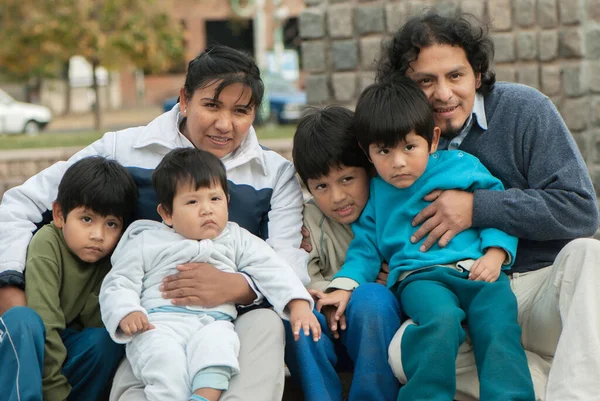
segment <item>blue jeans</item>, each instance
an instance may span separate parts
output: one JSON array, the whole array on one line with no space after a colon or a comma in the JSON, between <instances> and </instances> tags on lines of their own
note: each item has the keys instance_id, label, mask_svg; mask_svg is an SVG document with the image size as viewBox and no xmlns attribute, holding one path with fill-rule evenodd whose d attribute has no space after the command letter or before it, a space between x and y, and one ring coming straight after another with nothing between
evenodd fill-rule
<instances>
[{"instance_id":1,"label":"blue jeans","mask_svg":"<svg viewBox=\"0 0 600 401\"><path fill-rule=\"evenodd\" d=\"M2 374L0 374L0 400L5 401L43 401L42 383L45 331L42 320L33 309L26 307L13 307L0 318L0 330L2 330L0 345L0 361L2 361ZM67 349L67 356L62 371L72 387L68 400L91 400L98 399L102 396L118 365L124 354L124 347L113 342L105 328L88 328L81 331L67 329L61 332L61 337Z\"/></svg>"},{"instance_id":2,"label":"blue jeans","mask_svg":"<svg viewBox=\"0 0 600 401\"><path fill-rule=\"evenodd\" d=\"M25 307L13 307L4 313L0 318L0 363L1 367L0 382L0 400L5 401L42 401L42 375L44 352L45 330L42 320L33 309Z\"/></svg>"},{"instance_id":3,"label":"blue jeans","mask_svg":"<svg viewBox=\"0 0 600 401\"><path fill-rule=\"evenodd\" d=\"M312 335L304 336L301 331L299 341L294 340L289 322L285 321L286 337L286 346L285 359L292 376L301 386L306 401L342 401L342 389L337 370L353 369L354 373L348 401L381 400L396 400L399 388L399 384L388 363L388 347L390 342L400 325L400 306L394 294L381 284L370 283L359 286L353 293L345 312L348 329L340 332L340 340L334 340L324 316L318 312L314 312L322 327L322 338L317 342L313 342Z\"/></svg>"}]
</instances>

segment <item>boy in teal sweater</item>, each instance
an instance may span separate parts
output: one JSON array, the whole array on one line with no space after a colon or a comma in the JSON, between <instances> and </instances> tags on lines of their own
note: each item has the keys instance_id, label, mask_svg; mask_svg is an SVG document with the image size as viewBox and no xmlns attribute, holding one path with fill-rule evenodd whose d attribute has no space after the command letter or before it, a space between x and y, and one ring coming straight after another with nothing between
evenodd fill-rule
<instances>
[{"instance_id":1,"label":"boy in teal sweater","mask_svg":"<svg viewBox=\"0 0 600 401\"><path fill-rule=\"evenodd\" d=\"M359 219L352 226L355 237L351 243L344 264L329 286L333 291L319 301L318 306L335 305L339 314L343 312L354 289L364 283L375 281L382 260L389 263L388 287L394 291L406 315L416 323L406 329L401 351L402 362L409 382L399 390L398 400L452 400L456 392L455 363L458 350L466 335L463 325L466 321L473 344L481 387L481 400L535 400L534 391L524 351L520 343L521 330L517 322L517 305L506 275L501 273L501 268L508 269L515 259L517 239L493 228L471 229L462 232L443 248L437 245L425 252L421 241L413 244L410 239L415 229L411 223L413 217L428 204L424 198L434 190L474 190L479 189L504 190L501 182L490 174L475 157L460 151L436 151L441 129L435 126L430 105L420 88L409 79L392 77L368 87L361 95L357 103L354 128L360 145L374 165L378 175L371 180L369 200Z\"/></svg>"},{"instance_id":2,"label":"boy in teal sweater","mask_svg":"<svg viewBox=\"0 0 600 401\"><path fill-rule=\"evenodd\" d=\"M358 145L352 129L354 113L340 106L330 106L323 109L313 109L302 118L294 135L293 158L296 170L313 197L304 206L304 225L310 234L312 249L309 254L308 272L311 280L307 287L317 300L343 264L348 246L354 235L349 225L358 219L368 199L369 181L374 168ZM392 292L380 284L371 283L360 287L354 294L345 314L338 320L333 319L335 308L315 313L322 327L322 335L317 343L304 336L294 342L290 325L285 322L287 339L285 358L293 378L301 385L305 401L342 401L342 387L337 371L353 371L353 378L348 397L349 401L377 400L382 401L396 401L399 385L388 363L387 352L390 341L400 326L399 305Z\"/></svg>"},{"instance_id":3,"label":"boy in teal sweater","mask_svg":"<svg viewBox=\"0 0 600 401\"><path fill-rule=\"evenodd\" d=\"M111 267L109 257L118 242L125 227L132 219L138 194L136 184L126 169L117 162L100 157L89 157L76 162L66 172L59 185L57 198L53 205L53 222L41 228L34 236L28 248L25 273L27 305L36 311L43 321L46 333L43 355L42 392L37 399L47 401L80 400L95 400L100 398L124 354L123 347L114 343L102 324L98 296L103 279Z\"/></svg>"}]
</instances>

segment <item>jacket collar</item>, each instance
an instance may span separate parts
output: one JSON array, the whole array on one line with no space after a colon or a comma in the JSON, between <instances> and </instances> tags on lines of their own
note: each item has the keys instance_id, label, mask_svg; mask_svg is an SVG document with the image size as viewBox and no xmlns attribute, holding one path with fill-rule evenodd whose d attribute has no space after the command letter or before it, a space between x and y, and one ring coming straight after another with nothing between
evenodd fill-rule
<instances>
[{"instance_id":1,"label":"jacket collar","mask_svg":"<svg viewBox=\"0 0 600 401\"><path fill-rule=\"evenodd\" d=\"M154 145L158 145L164 147L169 150L179 147L191 147L194 145L179 131L179 125L183 118L179 111L179 102L169 111L162 114L145 126L141 136L139 136L133 145L134 148L139 149ZM227 171L244 164L252 162L256 163L261 169L263 174L267 176L267 168L263 151L258 141L254 128L251 126L248 134L245 139L236 150L222 159Z\"/></svg>"}]
</instances>

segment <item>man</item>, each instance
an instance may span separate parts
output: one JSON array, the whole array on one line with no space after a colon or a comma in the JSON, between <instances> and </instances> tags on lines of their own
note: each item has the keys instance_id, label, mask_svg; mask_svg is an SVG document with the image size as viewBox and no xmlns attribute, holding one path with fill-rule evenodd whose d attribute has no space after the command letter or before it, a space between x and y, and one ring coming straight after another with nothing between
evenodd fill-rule
<instances>
[{"instance_id":1,"label":"man","mask_svg":"<svg viewBox=\"0 0 600 401\"><path fill-rule=\"evenodd\" d=\"M426 238L421 249L424 253L436 242L443 247L458 233L470 227L495 227L519 238L519 245L514 266L509 273L511 285L519 303L519 322L523 328L522 342L528 354L534 380L552 365L547 381L545 400L600 400L600 382L597 377L600 366L600 241L580 238L592 236L598 228L598 211L596 197L586 166L568 129L551 101L537 90L519 84L495 83L495 73L488 68L493 56L493 44L484 28L472 25L463 17L443 17L433 10L423 15L410 18L384 49L378 67L378 79L399 71L414 80L426 94L432 106L436 123L442 130L441 148L460 149L475 155L505 185L506 191L477 190L473 193L458 191L434 191L424 199L433 202L414 218L415 231L411 242ZM457 390L466 399L478 398L476 374L465 374L473 357L468 349L458 357ZM408 321L400 330L390 345L390 363L402 382L401 337ZM544 399L543 391L536 387L539 398Z\"/></svg>"}]
</instances>

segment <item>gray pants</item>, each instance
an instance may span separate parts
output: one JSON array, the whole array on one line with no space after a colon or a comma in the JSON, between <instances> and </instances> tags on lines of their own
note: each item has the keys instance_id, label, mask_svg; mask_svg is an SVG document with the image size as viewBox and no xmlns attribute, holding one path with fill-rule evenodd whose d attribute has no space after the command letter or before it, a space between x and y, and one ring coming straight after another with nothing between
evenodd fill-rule
<instances>
[{"instance_id":1,"label":"gray pants","mask_svg":"<svg viewBox=\"0 0 600 401\"><path fill-rule=\"evenodd\" d=\"M240 373L232 378L228 390L221 396L220 401L238 401L245 400L268 401L280 401L283 395L284 381L284 345L285 339L282 321L276 313L269 309L258 309L239 316L234 322L236 332L240 340L240 351L239 355ZM146 401L143 389L143 383L134 376L129 361L125 358L121 363L114 378L109 401Z\"/></svg>"}]
</instances>

